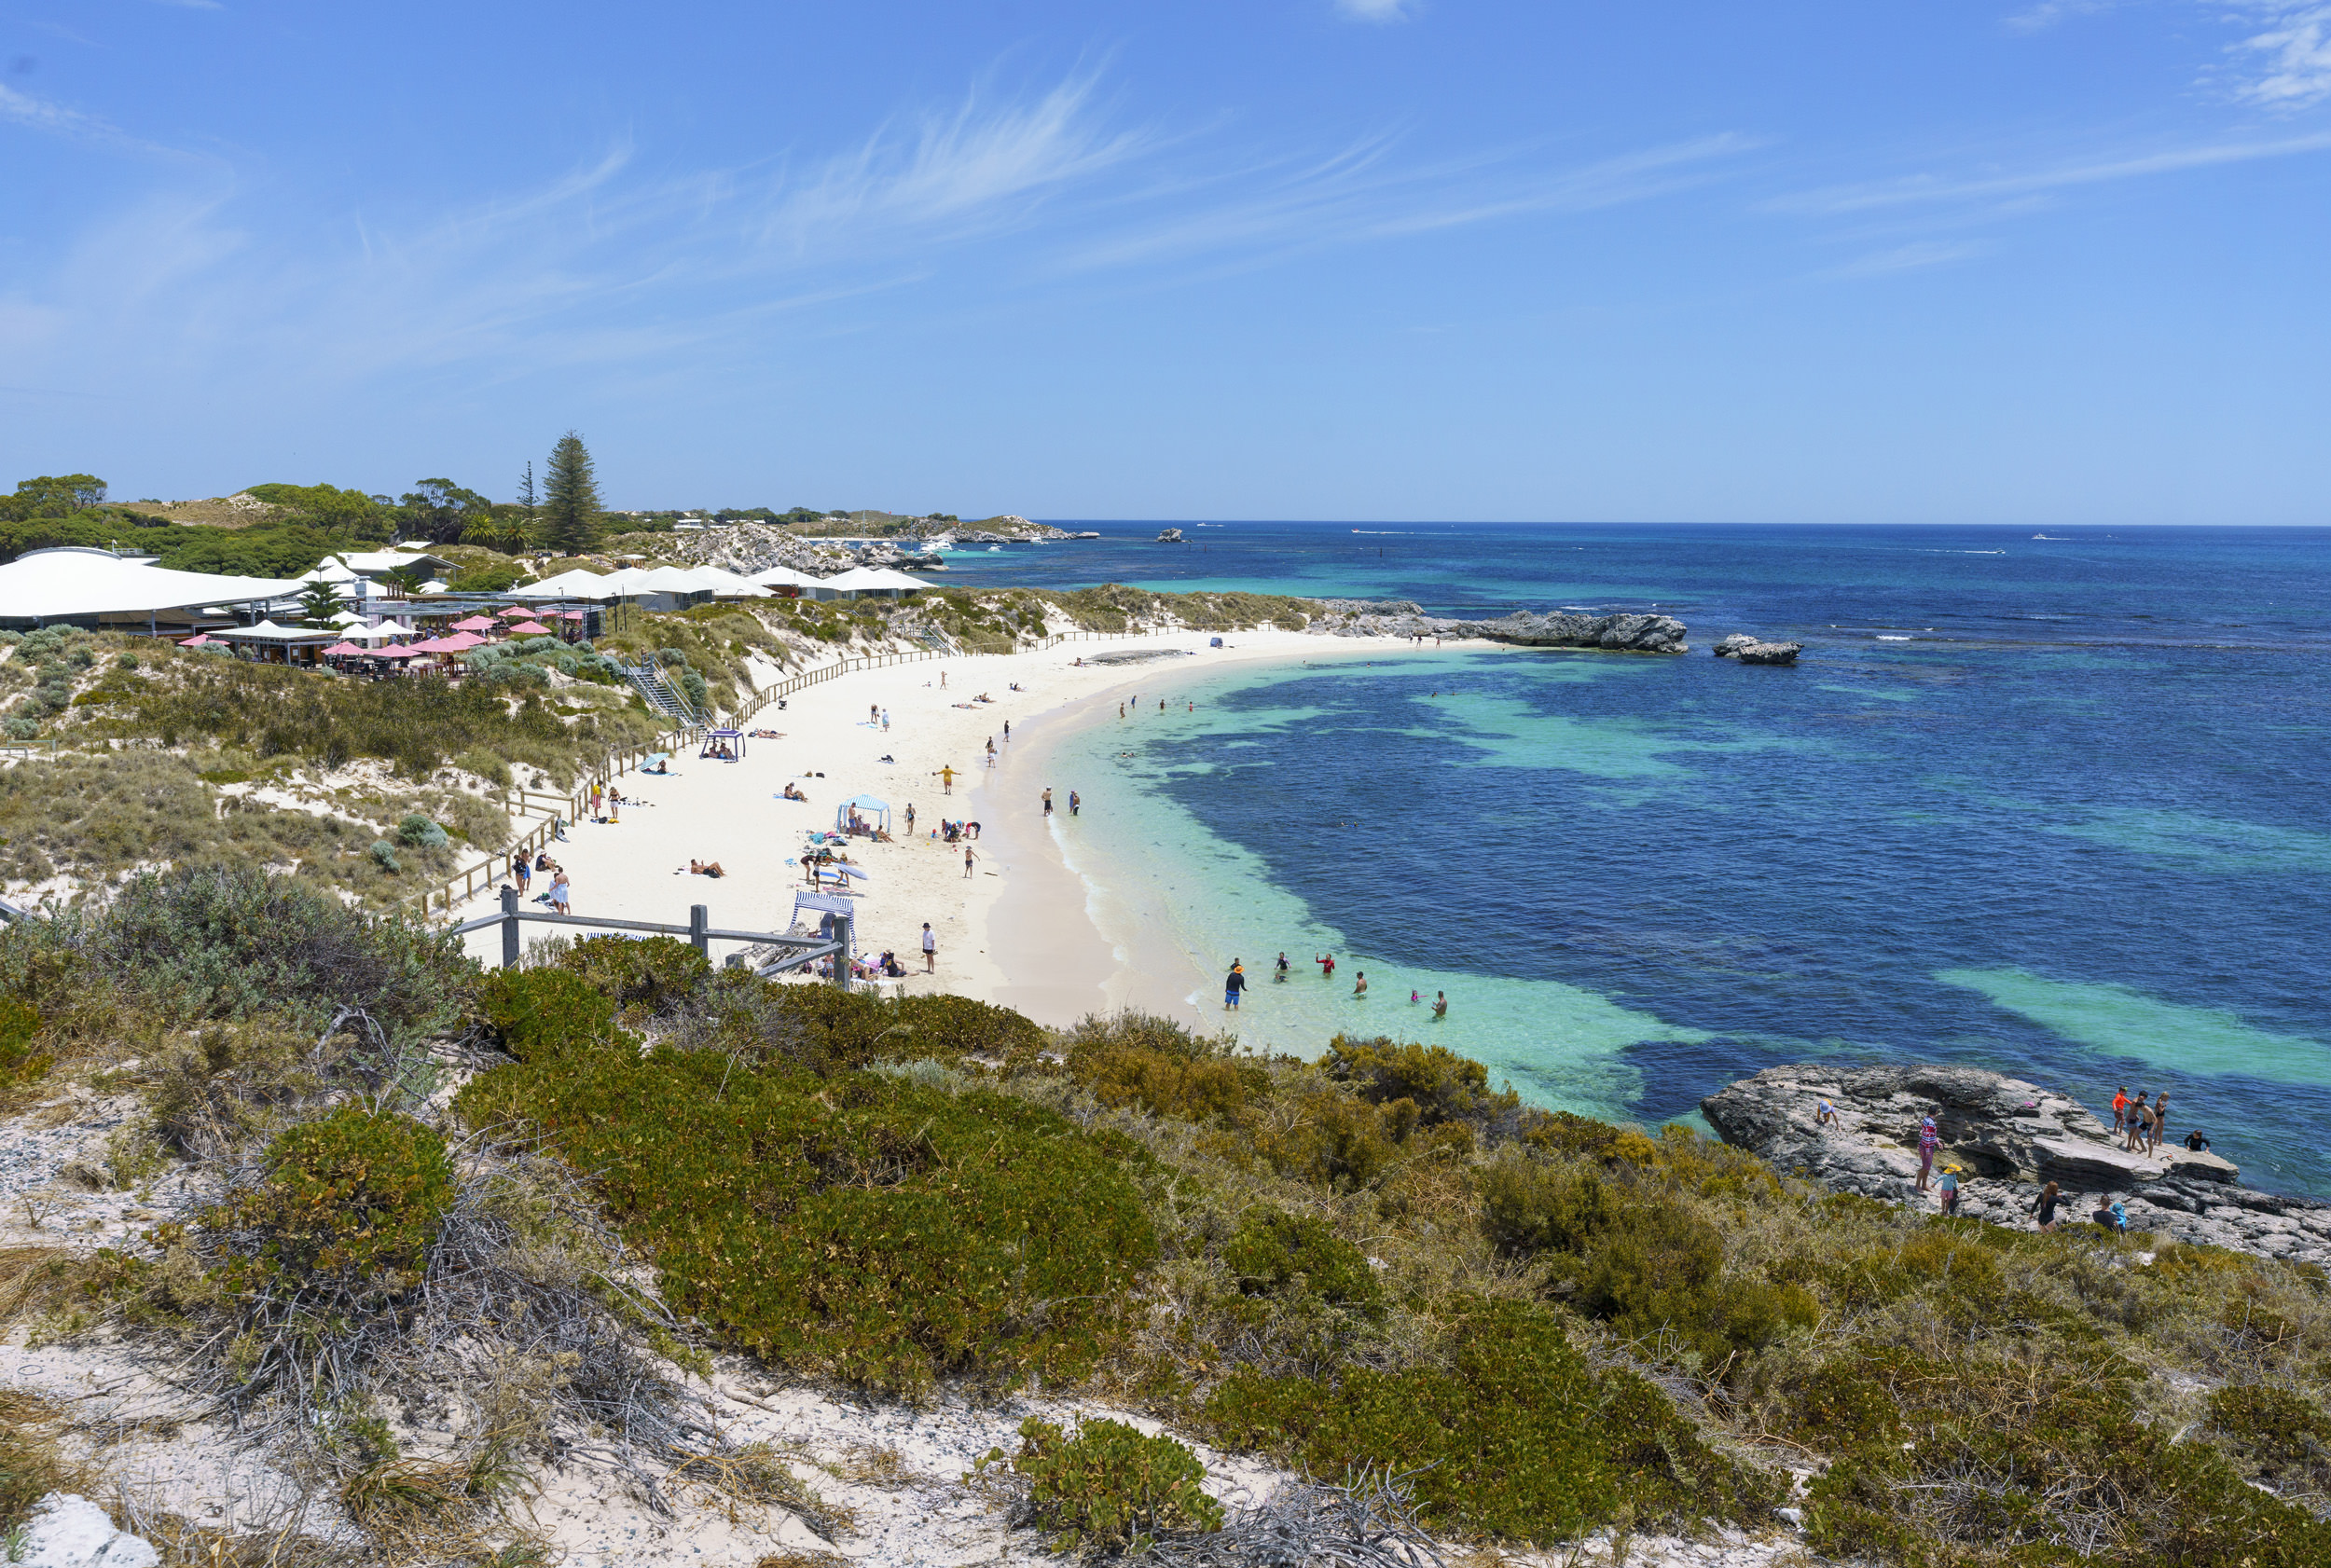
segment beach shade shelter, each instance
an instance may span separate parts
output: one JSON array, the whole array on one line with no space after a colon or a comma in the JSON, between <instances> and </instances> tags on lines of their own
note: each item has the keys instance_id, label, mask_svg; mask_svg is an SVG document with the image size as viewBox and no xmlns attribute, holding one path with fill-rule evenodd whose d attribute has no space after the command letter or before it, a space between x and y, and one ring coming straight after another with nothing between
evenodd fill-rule
<instances>
[{"instance_id":1,"label":"beach shade shelter","mask_svg":"<svg viewBox=\"0 0 2331 1568\"><path fill-rule=\"evenodd\" d=\"M752 573L750 580L755 585L766 588L779 597L801 598L822 586L822 579L780 566L772 566Z\"/></svg>"},{"instance_id":2,"label":"beach shade shelter","mask_svg":"<svg viewBox=\"0 0 2331 1568\"><path fill-rule=\"evenodd\" d=\"M771 590L761 585L751 578L717 566L703 566L694 570L691 575L701 586L710 591L716 598L772 598Z\"/></svg>"},{"instance_id":3,"label":"beach shade shelter","mask_svg":"<svg viewBox=\"0 0 2331 1568\"><path fill-rule=\"evenodd\" d=\"M553 635L549 627L532 620L529 620L513 625L507 628L510 635L514 637Z\"/></svg>"},{"instance_id":4,"label":"beach shade shelter","mask_svg":"<svg viewBox=\"0 0 2331 1568\"><path fill-rule=\"evenodd\" d=\"M60 546L27 552L0 568L0 625L145 621L150 632L159 612L224 605L257 605L297 597L303 585L294 579L263 579L167 570L152 564L150 558L119 557L108 550L81 546Z\"/></svg>"},{"instance_id":5,"label":"beach shade shelter","mask_svg":"<svg viewBox=\"0 0 2331 1568\"><path fill-rule=\"evenodd\" d=\"M177 646L187 648L203 648L219 645L211 638L204 634L198 634L181 640Z\"/></svg>"},{"instance_id":6,"label":"beach shade shelter","mask_svg":"<svg viewBox=\"0 0 2331 1568\"><path fill-rule=\"evenodd\" d=\"M868 827L887 832L890 827L890 809L888 804L869 794L862 794L842 802L837 807L834 829L838 832L848 832L854 817Z\"/></svg>"},{"instance_id":7,"label":"beach shade shelter","mask_svg":"<svg viewBox=\"0 0 2331 1568\"><path fill-rule=\"evenodd\" d=\"M453 630L470 633L480 633L497 629L498 623L492 618L483 615L474 615L453 624Z\"/></svg>"},{"instance_id":8,"label":"beach shade shelter","mask_svg":"<svg viewBox=\"0 0 2331 1568\"><path fill-rule=\"evenodd\" d=\"M290 662L295 652L315 654L340 635L337 628L312 628L279 626L269 620L253 626L221 628L210 634L213 640L255 650L278 662Z\"/></svg>"},{"instance_id":9,"label":"beach shade shelter","mask_svg":"<svg viewBox=\"0 0 2331 1568\"><path fill-rule=\"evenodd\" d=\"M437 640L437 648L448 653L465 652L484 644L485 640L467 631L456 631L452 635Z\"/></svg>"},{"instance_id":10,"label":"beach shade shelter","mask_svg":"<svg viewBox=\"0 0 2331 1568\"><path fill-rule=\"evenodd\" d=\"M716 745L727 744L731 760L742 760L746 751L745 737L740 730L733 728L715 728L706 732L699 753L700 757L710 757Z\"/></svg>"},{"instance_id":11,"label":"beach shade shelter","mask_svg":"<svg viewBox=\"0 0 2331 1568\"><path fill-rule=\"evenodd\" d=\"M824 581L821 585L827 592L853 598L899 598L905 593L925 590L929 585L889 568L854 568Z\"/></svg>"},{"instance_id":12,"label":"beach shade shelter","mask_svg":"<svg viewBox=\"0 0 2331 1568\"><path fill-rule=\"evenodd\" d=\"M366 655L369 651L348 642L343 641L322 650L321 656L328 658L341 658Z\"/></svg>"},{"instance_id":13,"label":"beach shade shelter","mask_svg":"<svg viewBox=\"0 0 2331 1568\"><path fill-rule=\"evenodd\" d=\"M498 613L503 619L511 619L530 617L535 612L531 607L521 605L515 605L501 610Z\"/></svg>"}]
</instances>

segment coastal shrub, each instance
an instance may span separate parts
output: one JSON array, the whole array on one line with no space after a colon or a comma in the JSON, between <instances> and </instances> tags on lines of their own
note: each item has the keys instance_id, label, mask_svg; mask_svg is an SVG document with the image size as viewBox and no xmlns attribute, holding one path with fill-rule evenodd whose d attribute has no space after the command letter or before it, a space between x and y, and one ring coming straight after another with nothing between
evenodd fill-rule
<instances>
[{"instance_id":1,"label":"coastal shrub","mask_svg":"<svg viewBox=\"0 0 2331 1568\"><path fill-rule=\"evenodd\" d=\"M382 871L393 874L402 871L402 863L395 851L395 846L386 839L376 840L370 846L368 853L373 860Z\"/></svg>"},{"instance_id":2,"label":"coastal shrub","mask_svg":"<svg viewBox=\"0 0 2331 1568\"><path fill-rule=\"evenodd\" d=\"M956 1093L863 1072L821 1079L783 1066L741 1070L723 1053L659 1049L643 1058L611 1052L572 1054L492 1070L469 1083L456 1103L474 1122L525 1117L545 1128L564 1158L592 1177L625 1235L656 1259L665 1297L728 1341L779 1364L883 1390L920 1389L941 1375L968 1375L997 1382L1079 1376L1114 1341L1128 1286L1158 1249L1138 1190L1103 1147L1052 1112L986 1091Z\"/></svg>"},{"instance_id":3,"label":"coastal shrub","mask_svg":"<svg viewBox=\"0 0 2331 1568\"><path fill-rule=\"evenodd\" d=\"M24 1001L0 994L0 1085L38 1077L49 1066L50 1056L36 1050L35 1043L41 1022L38 1012Z\"/></svg>"},{"instance_id":4,"label":"coastal shrub","mask_svg":"<svg viewBox=\"0 0 2331 1568\"><path fill-rule=\"evenodd\" d=\"M1191 1449L1168 1436L1149 1437L1131 1425L1107 1419L1088 1420L1071 1436L1059 1425L1032 1416L1019 1426L1023 1445L1011 1462L1014 1471L1029 1481L1028 1510L1034 1521L1053 1534L1053 1550L1091 1554L1138 1554L1162 1536L1218 1532L1224 1521L1221 1506L1204 1492L1205 1467Z\"/></svg>"},{"instance_id":5,"label":"coastal shrub","mask_svg":"<svg viewBox=\"0 0 2331 1568\"><path fill-rule=\"evenodd\" d=\"M2331 1414L2289 1389L2262 1384L2234 1384L2215 1390L2209 1402L2210 1420L2233 1452L2255 1465L2262 1478L2283 1491L2293 1487L2318 1494L2331 1489Z\"/></svg>"},{"instance_id":6,"label":"coastal shrub","mask_svg":"<svg viewBox=\"0 0 2331 1568\"><path fill-rule=\"evenodd\" d=\"M196 872L134 876L102 912L72 912L33 937L83 953L113 985L145 998L179 1025L275 1014L304 1026L321 1027L342 1006L359 1007L395 1038L417 1038L458 1018L474 971L456 941L406 915L368 915L297 881L255 872Z\"/></svg>"},{"instance_id":7,"label":"coastal shrub","mask_svg":"<svg viewBox=\"0 0 2331 1568\"><path fill-rule=\"evenodd\" d=\"M1552 1166L1520 1158L1505 1158L1484 1167L1476 1176L1483 1204L1483 1230L1492 1244L1508 1256L1525 1256L1545 1251L1578 1252L1609 1227L1618 1215L1619 1202L1597 1168Z\"/></svg>"},{"instance_id":8,"label":"coastal shrub","mask_svg":"<svg viewBox=\"0 0 2331 1568\"><path fill-rule=\"evenodd\" d=\"M249 1290L281 1280L341 1300L401 1293L418 1284L426 1252L452 1194L452 1169L442 1135L409 1118L351 1101L322 1119L292 1127L269 1145L266 1176L259 1187L207 1212L200 1218L205 1231L233 1237L236 1259L226 1266L218 1282L229 1290Z\"/></svg>"},{"instance_id":9,"label":"coastal shrub","mask_svg":"<svg viewBox=\"0 0 2331 1568\"><path fill-rule=\"evenodd\" d=\"M1177 1025L1158 1028L1167 1021L1136 1017L1097 1027L1091 1019L1070 1038L1068 1067L1072 1078L1091 1091L1103 1105L1112 1107L1134 1105L1155 1114L1193 1121L1233 1116L1266 1090L1268 1074L1253 1060L1223 1055Z\"/></svg>"},{"instance_id":10,"label":"coastal shrub","mask_svg":"<svg viewBox=\"0 0 2331 1568\"><path fill-rule=\"evenodd\" d=\"M1319 1218L1264 1208L1249 1213L1222 1252L1223 1261L1235 1274L1241 1290L1249 1295L1312 1295L1332 1306L1351 1308L1372 1317L1381 1317L1383 1291L1364 1255Z\"/></svg>"},{"instance_id":11,"label":"coastal shrub","mask_svg":"<svg viewBox=\"0 0 2331 1568\"><path fill-rule=\"evenodd\" d=\"M1778 1499L1780 1485L1714 1453L1656 1388L1629 1372L1593 1370L1570 1344L1553 1310L1530 1303L1473 1298L1456 1304L1448 1365L1389 1372L1356 1368L1328 1378L1281 1378L1235 1371L1207 1398L1203 1416L1221 1439L1331 1477L1371 1464L1411 1472L1426 1517L1444 1527L1541 1544L1566 1539L1623 1516L1643 1521L1706 1516L1759 1520Z\"/></svg>"},{"instance_id":12,"label":"coastal shrub","mask_svg":"<svg viewBox=\"0 0 2331 1568\"><path fill-rule=\"evenodd\" d=\"M445 829L425 815L417 812L406 815L397 825L396 837L400 844L419 849L440 848L450 841Z\"/></svg>"},{"instance_id":13,"label":"coastal shrub","mask_svg":"<svg viewBox=\"0 0 2331 1568\"><path fill-rule=\"evenodd\" d=\"M1023 1061L1050 1043L1043 1030L1014 1011L948 994L889 999L832 987L798 985L777 986L781 1012L803 1033L802 1059L827 1069L857 1067L884 1055L945 1059L975 1056L1005 1061Z\"/></svg>"},{"instance_id":14,"label":"coastal shrub","mask_svg":"<svg viewBox=\"0 0 2331 1568\"><path fill-rule=\"evenodd\" d=\"M701 988L711 971L708 959L688 942L659 934L640 941L619 936L595 936L577 941L559 958L559 964L629 1015L652 1016L668 1011Z\"/></svg>"},{"instance_id":15,"label":"coastal shrub","mask_svg":"<svg viewBox=\"0 0 2331 1568\"><path fill-rule=\"evenodd\" d=\"M611 1045L638 1043L615 1027L616 1003L585 976L562 969L498 970L486 976L478 987L478 1009L505 1049L522 1062L546 1061Z\"/></svg>"},{"instance_id":16,"label":"coastal shrub","mask_svg":"<svg viewBox=\"0 0 2331 1568\"><path fill-rule=\"evenodd\" d=\"M1487 1089L1487 1067L1439 1046L1398 1043L1384 1036L1363 1040L1338 1034L1321 1063L1332 1080L1350 1085L1362 1099L1379 1106L1404 1099L1415 1106L1421 1125L1429 1126L1450 1121L1484 1121L1517 1110L1520 1096L1510 1089L1494 1093Z\"/></svg>"}]
</instances>

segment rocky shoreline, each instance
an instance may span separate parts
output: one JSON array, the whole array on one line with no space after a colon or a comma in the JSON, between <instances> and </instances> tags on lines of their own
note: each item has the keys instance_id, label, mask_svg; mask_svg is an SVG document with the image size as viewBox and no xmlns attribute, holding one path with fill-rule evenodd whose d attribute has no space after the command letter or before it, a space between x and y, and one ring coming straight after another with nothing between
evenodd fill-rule
<instances>
[{"instance_id":1,"label":"rocky shoreline","mask_svg":"<svg viewBox=\"0 0 2331 1568\"><path fill-rule=\"evenodd\" d=\"M2019 1229L2034 1230L2034 1207L2042 1182L2059 1183L2059 1222L2086 1223L2100 1198L2123 1204L2131 1229L2293 1261L2331 1264L2331 1204L2244 1188L2237 1166L2221 1157L2165 1142L2152 1155L2126 1150L2100 1118L2067 1094L1979 1068L1936 1065L1854 1067L1812 1062L1771 1067L1708 1096L1700 1107L1724 1141L1829 1188L1891 1202L1934 1204L1933 1195L1915 1193L1920 1119L1932 1114L1941 1141L1935 1169L1955 1164L1962 1174L1961 1215ZM1817 1113L1826 1099L1837 1119L1824 1125Z\"/></svg>"},{"instance_id":2,"label":"rocky shoreline","mask_svg":"<svg viewBox=\"0 0 2331 1568\"><path fill-rule=\"evenodd\" d=\"M1687 626L1671 616L1634 612L1598 613L1585 611L1516 612L1494 620L1465 620L1429 616L1414 601L1331 599L1318 600L1319 612L1306 629L1316 634L1346 637L1428 637L1481 639L1516 645L1601 649L1605 651L1675 653L1689 652Z\"/></svg>"}]
</instances>

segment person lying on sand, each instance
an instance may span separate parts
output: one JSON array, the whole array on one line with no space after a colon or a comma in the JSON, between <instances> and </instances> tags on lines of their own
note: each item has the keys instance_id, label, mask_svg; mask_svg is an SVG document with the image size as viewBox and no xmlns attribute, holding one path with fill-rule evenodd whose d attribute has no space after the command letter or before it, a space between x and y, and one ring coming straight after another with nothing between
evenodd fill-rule
<instances>
[{"instance_id":1,"label":"person lying on sand","mask_svg":"<svg viewBox=\"0 0 2331 1568\"><path fill-rule=\"evenodd\" d=\"M724 871L719 862L701 862L692 859L688 867L690 874L699 874L716 878L724 876Z\"/></svg>"},{"instance_id":2,"label":"person lying on sand","mask_svg":"<svg viewBox=\"0 0 2331 1568\"><path fill-rule=\"evenodd\" d=\"M756 729L749 732L749 737L773 740L785 738L783 733L766 729Z\"/></svg>"}]
</instances>

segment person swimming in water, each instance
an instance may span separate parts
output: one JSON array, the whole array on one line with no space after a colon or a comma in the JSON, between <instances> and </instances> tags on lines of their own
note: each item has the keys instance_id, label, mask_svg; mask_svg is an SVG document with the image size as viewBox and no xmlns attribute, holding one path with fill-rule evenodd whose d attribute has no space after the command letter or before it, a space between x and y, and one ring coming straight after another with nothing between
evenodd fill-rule
<instances>
[{"instance_id":1,"label":"person swimming in water","mask_svg":"<svg viewBox=\"0 0 2331 1568\"><path fill-rule=\"evenodd\" d=\"M1446 1016L1448 1002L1444 993L1437 991L1435 1001L1432 1006L1432 1016L1437 1022Z\"/></svg>"}]
</instances>

